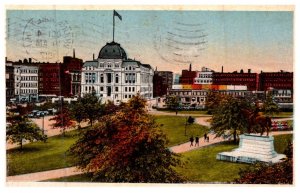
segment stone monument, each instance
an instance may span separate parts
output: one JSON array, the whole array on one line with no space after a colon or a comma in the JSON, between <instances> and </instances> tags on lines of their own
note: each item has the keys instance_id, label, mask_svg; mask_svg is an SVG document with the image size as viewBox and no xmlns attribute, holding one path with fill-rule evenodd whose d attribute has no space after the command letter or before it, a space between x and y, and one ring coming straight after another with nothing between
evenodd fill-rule
<instances>
[{"instance_id":1,"label":"stone monument","mask_svg":"<svg viewBox=\"0 0 300 193\"><path fill-rule=\"evenodd\" d=\"M235 162L252 163L257 162L261 162L276 163L281 161L281 159L287 157L283 154L277 154L274 149L274 137L272 136L262 136L251 134L242 134L244 135L240 135L240 138L239 147L230 152L224 152L218 153L216 159L221 160Z\"/></svg>"}]
</instances>

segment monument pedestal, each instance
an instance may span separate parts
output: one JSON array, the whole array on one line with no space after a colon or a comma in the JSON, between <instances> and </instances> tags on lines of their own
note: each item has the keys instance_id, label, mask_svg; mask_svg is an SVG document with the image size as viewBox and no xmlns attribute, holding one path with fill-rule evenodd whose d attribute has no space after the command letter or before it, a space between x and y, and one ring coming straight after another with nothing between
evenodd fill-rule
<instances>
[{"instance_id":1,"label":"monument pedestal","mask_svg":"<svg viewBox=\"0 0 300 193\"><path fill-rule=\"evenodd\" d=\"M280 162L281 159L287 157L283 154L277 154L274 149L274 137L272 136L264 136L245 134L244 135L240 135L240 137L239 148L236 149L230 152L224 152L218 153L216 158L219 160L229 161L234 162L253 163L259 161L257 162L262 162L275 163Z\"/></svg>"}]
</instances>

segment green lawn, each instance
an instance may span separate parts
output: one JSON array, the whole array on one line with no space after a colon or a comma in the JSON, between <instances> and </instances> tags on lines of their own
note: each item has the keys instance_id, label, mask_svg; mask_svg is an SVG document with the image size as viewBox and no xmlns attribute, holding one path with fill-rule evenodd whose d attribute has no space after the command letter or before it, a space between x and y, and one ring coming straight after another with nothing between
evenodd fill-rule
<instances>
[{"instance_id":1,"label":"green lawn","mask_svg":"<svg viewBox=\"0 0 300 193\"><path fill-rule=\"evenodd\" d=\"M219 182L224 183L233 181L234 179L238 178L238 173L241 168L245 168L250 166L248 164L234 163L216 160L217 153L225 151L230 151L238 146L228 142L208 147L199 150L187 152L182 154L182 160L187 162L184 168L176 168L178 172L187 177L190 182L202 182L200 183ZM291 141L293 137L291 133L287 135L274 136L274 147L277 153L283 153L290 139Z\"/></svg>"},{"instance_id":2,"label":"green lawn","mask_svg":"<svg viewBox=\"0 0 300 193\"><path fill-rule=\"evenodd\" d=\"M185 125L187 117L173 116L155 116L156 121L160 126L162 123L162 129L165 134L166 134L167 138L169 141L167 145L169 147L189 141L189 138L192 136L197 137L195 136L203 137L204 133L209 131L208 127L202 126L198 124L187 125L186 134L187 134L185 137Z\"/></svg>"},{"instance_id":3,"label":"green lawn","mask_svg":"<svg viewBox=\"0 0 300 193\"><path fill-rule=\"evenodd\" d=\"M208 111L198 110L180 110L179 109L178 114L184 114L199 115L208 115L207 112ZM176 112L175 110L169 110L159 109L158 111L167 112L169 113L173 113L175 116Z\"/></svg>"},{"instance_id":4,"label":"green lawn","mask_svg":"<svg viewBox=\"0 0 300 193\"><path fill-rule=\"evenodd\" d=\"M280 112L277 114L275 114L271 117L276 118L284 118L293 117L293 112Z\"/></svg>"},{"instance_id":5,"label":"green lawn","mask_svg":"<svg viewBox=\"0 0 300 193\"><path fill-rule=\"evenodd\" d=\"M7 176L29 173L49 170L67 167L74 165L67 159L66 152L73 143L77 140L77 136L73 136L78 132L74 131L70 131L72 132L67 132L63 138L61 135L52 137L49 138L46 143L40 142L36 142L24 145L22 151L15 149L7 150Z\"/></svg>"}]
</instances>

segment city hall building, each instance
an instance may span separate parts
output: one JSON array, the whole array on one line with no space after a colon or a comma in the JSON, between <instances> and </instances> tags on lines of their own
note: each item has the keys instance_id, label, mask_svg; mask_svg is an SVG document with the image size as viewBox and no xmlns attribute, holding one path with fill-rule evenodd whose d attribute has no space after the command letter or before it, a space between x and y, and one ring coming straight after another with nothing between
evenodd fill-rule
<instances>
[{"instance_id":1,"label":"city hall building","mask_svg":"<svg viewBox=\"0 0 300 193\"><path fill-rule=\"evenodd\" d=\"M101 98L103 103L108 100L113 101L116 105L120 102L126 102L131 98L138 93L145 99L151 99L153 96L153 79L154 71L152 67L148 64L142 64L141 62L127 58L127 55L124 49L117 43L113 41L113 42L108 43L100 50L98 58L94 60L85 62L82 69L81 82L81 94L82 96L87 93L95 92L97 96Z\"/></svg>"}]
</instances>

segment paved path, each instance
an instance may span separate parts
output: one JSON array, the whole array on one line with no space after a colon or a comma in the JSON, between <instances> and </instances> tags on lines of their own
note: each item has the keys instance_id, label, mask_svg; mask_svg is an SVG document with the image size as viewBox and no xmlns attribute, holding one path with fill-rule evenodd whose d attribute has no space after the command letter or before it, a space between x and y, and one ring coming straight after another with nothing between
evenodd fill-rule
<instances>
[{"instance_id":1,"label":"paved path","mask_svg":"<svg viewBox=\"0 0 300 193\"><path fill-rule=\"evenodd\" d=\"M7 182L35 182L42 181L50 179L54 179L64 177L76 175L85 173L75 168L77 167L71 167L67 168L52 170L34 173L20 175L12 176L8 176L6 179ZM190 147L190 142L175 146L170 148L170 150L176 153L181 153L197 149L199 149L203 147L221 142L226 140L219 138L214 138L214 134L208 134L210 141L205 143L203 138L200 139L200 145L196 147L194 146ZM270 135L275 135L290 134L294 132L290 131L278 131L276 132L271 132Z\"/></svg>"},{"instance_id":2,"label":"paved path","mask_svg":"<svg viewBox=\"0 0 300 193\"><path fill-rule=\"evenodd\" d=\"M64 177L76 175L84 173L75 167L68 167L70 168L65 168L53 170L46 171L33 173L19 175L13 176L8 176L6 179L7 182L33 182L42 181L50 179L54 179Z\"/></svg>"},{"instance_id":3,"label":"paved path","mask_svg":"<svg viewBox=\"0 0 300 193\"><path fill-rule=\"evenodd\" d=\"M175 153L182 153L193 150L210 145L218 143L226 140L220 137L215 138L215 135L213 134L208 134L209 138L209 142L204 141L204 137L200 138L199 146L195 146L195 144L194 143L192 147L190 144L191 144L190 142L186 142L186 143L171 147L170 150ZM292 131L278 131L274 132L270 132L269 135L271 136L287 134L291 134L294 132Z\"/></svg>"}]
</instances>

